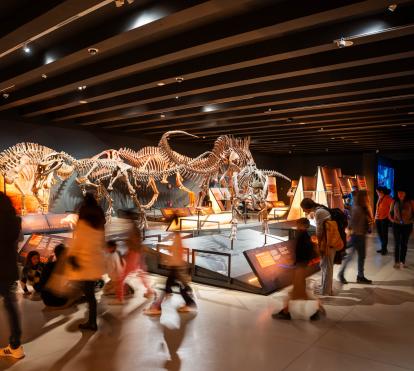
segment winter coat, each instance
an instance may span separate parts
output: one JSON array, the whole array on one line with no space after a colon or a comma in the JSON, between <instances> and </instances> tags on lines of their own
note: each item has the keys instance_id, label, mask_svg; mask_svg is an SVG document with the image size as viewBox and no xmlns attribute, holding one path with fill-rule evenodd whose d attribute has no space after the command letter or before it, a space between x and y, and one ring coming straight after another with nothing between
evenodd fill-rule
<instances>
[{"instance_id":1,"label":"winter coat","mask_svg":"<svg viewBox=\"0 0 414 371\"><path fill-rule=\"evenodd\" d=\"M77 281L94 281L100 279L105 272L104 248L105 244L104 229L95 229L83 220L79 220L74 231L74 236L68 251L68 261L73 257L75 258L80 267L76 269L69 262L66 264L65 271L65 275L68 280Z\"/></svg>"}]
</instances>

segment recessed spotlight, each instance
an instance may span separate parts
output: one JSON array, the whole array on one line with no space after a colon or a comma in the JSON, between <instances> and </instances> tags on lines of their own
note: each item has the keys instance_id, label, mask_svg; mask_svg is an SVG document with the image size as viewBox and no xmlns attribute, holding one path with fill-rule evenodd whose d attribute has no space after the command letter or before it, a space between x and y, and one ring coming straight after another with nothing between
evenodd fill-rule
<instances>
[{"instance_id":1,"label":"recessed spotlight","mask_svg":"<svg viewBox=\"0 0 414 371\"><path fill-rule=\"evenodd\" d=\"M381 151L378 149L376 149L376 153L379 153Z\"/></svg>"},{"instance_id":2,"label":"recessed spotlight","mask_svg":"<svg viewBox=\"0 0 414 371\"><path fill-rule=\"evenodd\" d=\"M336 45L339 48L343 48L352 46L354 44L353 41L349 40L347 40L342 37L341 39L335 40L333 41Z\"/></svg>"},{"instance_id":3,"label":"recessed spotlight","mask_svg":"<svg viewBox=\"0 0 414 371\"><path fill-rule=\"evenodd\" d=\"M355 141L352 143L357 144L359 143L359 141Z\"/></svg>"},{"instance_id":4,"label":"recessed spotlight","mask_svg":"<svg viewBox=\"0 0 414 371\"><path fill-rule=\"evenodd\" d=\"M99 49L97 48L89 48L87 49L89 54L92 55L96 55L99 51Z\"/></svg>"},{"instance_id":5,"label":"recessed spotlight","mask_svg":"<svg viewBox=\"0 0 414 371\"><path fill-rule=\"evenodd\" d=\"M31 49L27 44L25 46L24 44L23 50L26 54L30 54L32 50Z\"/></svg>"},{"instance_id":6,"label":"recessed spotlight","mask_svg":"<svg viewBox=\"0 0 414 371\"><path fill-rule=\"evenodd\" d=\"M203 136L202 139L206 139L206 136Z\"/></svg>"},{"instance_id":7,"label":"recessed spotlight","mask_svg":"<svg viewBox=\"0 0 414 371\"><path fill-rule=\"evenodd\" d=\"M414 115L414 111L411 111L407 113L410 115Z\"/></svg>"},{"instance_id":8,"label":"recessed spotlight","mask_svg":"<svg viewBox=\"0 0 414 371\"><path fill-rule=\"evenodd\" d=\"M408 126L405 124L400 125L403 127L404 127Z\"/></svg>"},{"instance_id":9,"label":"recessed spotlight","mask_svg":"<svg viewBox=\"0 0 414 371\"><path fill-rule=\"evenodd\" d=\"M180 83L184 81L184 78L182 77L176 77L176 82Z\"/></svg>"},{"instance_id":10,"label":"recessed spotlight","mask_svg":"<svg viewBox=\"0 0 414 371\"><path fill-rule=\"evenodd\" d=\"M323 131L325 129L323 127L318 130L319 131Z\"/></svg>"},{"instance_id":11,"label":"recessed spotlight","mask_svg":"<svg viewBox=\"0 0 414 371\"><path fill-rule=\"evenodd\" d=\"M268 112L271 112L272 110L272 108L268 108Z\"/></svg>"},{"instance_id":12,"label":"recessed spotlight","mask_svg":"<svg viewBox=\"0 0 414 371\"><path fill-rule=\"evenodd\" d=\"M163 82L159 82L158 81L157 86L163 86L166 84Z\"/></svg>"},{"instance_id":13,"label":"recessed spotlight","mask_svg":"<svg viewBox=\"0 0 414 371\"><path fill-rule=\"evenodd\" d=\"M292 147L296 147L296 145L294 144L292 144Z\"/></svg>"},{"instance_id":14,"label":"recessed spotlight","mask_svg":"<svg viewBox=\"0 0 414 371\"><path fill-rule=\"evenodd\" d=\"M3 93L3 95L2 95L4 99L7 99L9 97L9 93Z\"/></svg>"},{"instance_id":15,"label":"recessed spotlight","mask_svg":"<svg viewBox=\"0 0 414 371\"><path fill-rule=\"evenodd\" d=\"M271 141L274 143L278 143L278 141L276 140Z\"/></svg>"},{"instance_id":16,"label":"recessed spotlight","mask_svg":"<svg viewBox=\"0 0 414 371\"><path fill-rule=\"evenodd\" d=\"M161 114L160 116L161 118L165 118L166 117L165 114Z\"/></svg>"},{"instance_id":17,"label":"recessed spotlight","mask_svg":"<svg viewBox=\"0 0 414 371\"><path fill-rule=\"evenodd\" d=\"M307 123L303 122L299 122L299 125L305 125Z\"/></svg>"},{"instance_id":18,"label":"recessed spotlight","mask_svg":"<svg viewBox=\"0 0 414 371\"><path fill-rule=\"evenodd\" d=\"M178 100L179 98L179 96L175 96L175 99Z\"/></svg>"},{"instance_id":19,"label":"recessed spotlight","mask_svg":"<svg viewBox=\"0 0 414 371\"><path fill-rule=\"evenodd\" d=\"M80 105L81 104L85 104L89 102L85 100L84 100L79 100Z\"/></svg>"},{"instance_id":20,"label":"recessed spotlight","mask_svg":"<svg viewBox=\"0 0 414 371\"><path fill-rule=\"evenodd\" d=\"M46 74L42 74L41 76L43 79L47 79L48 76Z\"/></svg>"},{"instance_id":21,"label":"recessed spotlight","mask_svg":"<svg viewBox=\"0 0 414 371\"><path fill-rule=\"evenodd\" d=\"M78 86L78 90L81 91L85 90L87 86L85 85L81 85L83 86Z\"/></svg>"},{"instance_id":22,"label":"recessed spotlight","mask_svg":"<svg viewBox=\"0 0 414 371\"><path fill-rule=\"evenodd\" d=\"M332 137L329 139L334 140L335 140L335 137Z\"/></svg>"},{"instance_id":23,"label":"recessed spotlight","mask_svg":"<svg viewBox=\"0 0 414 371\"><path fill-rule=\"evenodd\" d=\"M290 151L287 153L292 154L292 150L288 150Z\"/></svg>"},{"instance_id":24,"label":"recessed spotlight","mask_svg":"<svg viewBox=\"0 0 414 371\"><path fill-rule=\"evenodd\" d=\"M394 12L397 8L398 5L396 4L393 4L389 5L387 9L391 12Z\"/></svg>"}]
</instances>

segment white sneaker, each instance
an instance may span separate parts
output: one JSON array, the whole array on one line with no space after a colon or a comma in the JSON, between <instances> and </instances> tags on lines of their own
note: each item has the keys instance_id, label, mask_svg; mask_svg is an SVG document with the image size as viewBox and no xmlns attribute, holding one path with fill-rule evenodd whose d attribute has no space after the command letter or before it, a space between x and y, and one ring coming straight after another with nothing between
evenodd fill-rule
<instances>
[{"instance_id":1,"label":"white sneaker","mask_svg":"<svg viewBox=\"0 0 414 371\"><path fill-rule=\"evenodd\" d=\"M16 359L20 359L24 357L25 357L24 351L22 346L17 347L19 348L13 349L9 344L7 347L0 349L0 357L11 357Z\"/></svg>"}]
</instances>

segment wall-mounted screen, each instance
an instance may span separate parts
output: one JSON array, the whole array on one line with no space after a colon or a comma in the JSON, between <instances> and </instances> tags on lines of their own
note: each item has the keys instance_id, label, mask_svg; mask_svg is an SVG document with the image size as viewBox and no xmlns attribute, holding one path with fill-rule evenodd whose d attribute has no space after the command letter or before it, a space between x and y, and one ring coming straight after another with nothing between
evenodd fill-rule
<instances>
[{"instance_id":1,"label":"wall-mounted screen","mask_svg":"<svg viewBox=\"0 0 414 371\"><path fill-rule=\"evenodd\" d=\"M385 165L380 163L379 165L378 163L377 179L377 183L379 187L380 186L386 187L391 190L391 196L394 196L394 168Z\"/></svg>"}]
</instances>

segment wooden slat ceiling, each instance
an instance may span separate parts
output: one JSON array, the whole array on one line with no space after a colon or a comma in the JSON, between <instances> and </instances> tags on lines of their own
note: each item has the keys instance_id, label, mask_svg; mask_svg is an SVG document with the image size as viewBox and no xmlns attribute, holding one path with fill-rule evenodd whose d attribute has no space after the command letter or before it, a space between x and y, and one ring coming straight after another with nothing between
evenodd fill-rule
<instances>
[{"instance_id":1,"label":"wooden slat ceiling","mask_svg":"<svg viewBox=\"0 0 414 371\"><path fill-rule=\"evenodd\" d=\"M388 9L392 1L315 0L311 1L231 0L191 1L175 0L153 1L136 0L119 7L111 0L44 0L37 5L27 1L17 0L0 6L0 90L9 96L0 97L0 116L58 126L100 130L157 140L165 130L184 130L200 136L200 141L210 144L220 134L250 135L254 150L271 153L312 153L321 152L414 150L414 0L399 0L394 11ZM340 48L333 42L343 37L353 42L352 46ZM30 39L36 39L27 44L32 53L25 53L21 47ZM193 145L193 139L178 135L177 139ZM89 55L87 48L99 48L98 55Z\"/></svg>"}]
</instances>

